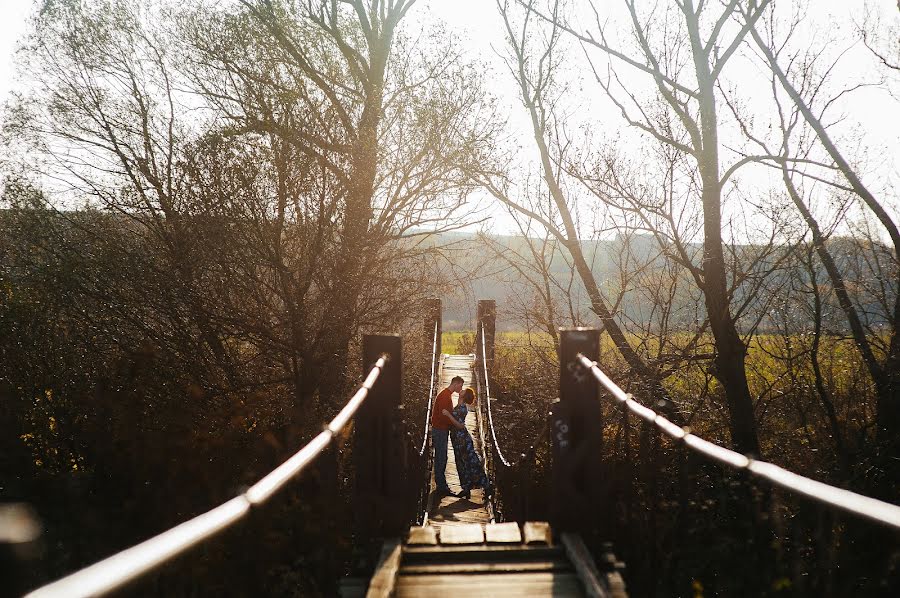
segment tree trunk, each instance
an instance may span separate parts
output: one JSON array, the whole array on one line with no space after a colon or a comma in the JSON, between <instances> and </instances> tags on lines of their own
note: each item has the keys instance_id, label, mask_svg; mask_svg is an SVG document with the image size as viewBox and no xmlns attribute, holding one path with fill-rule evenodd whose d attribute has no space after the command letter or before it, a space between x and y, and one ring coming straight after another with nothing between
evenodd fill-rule
<instances>
[{"instance_id":1,"label":"tree trunk","mask_svg":"<svg viewBox=\"0 0 900 598\"><path fill-rule=\"evenodd\" d=\"M355 333L358 320L357 308L366 273L367 253L377 250L369 236L369 228L373 213L373 199L378 161L378 131L383 111L383 94L385 75L393 31L386 22L380 38L369 38L369 58L371 66L368 79L367 94L351 155L351 163L340 249L335 283L332 287L326 317L328 331L322 339L322 371L316 383L324 405L331 404L343 390L350 343Z\"/></svg>"},{"instance_id":2,"label":"tree trunk","mask_svg":"<svg viewBox=\"0 0 900 598\"><path fill-rule=\"evenodd\" d=\"M704 219L704 246L703 250L704 292L705 303L716 346L715 376L723 385L729 412L729 425L733 445L739 452L759 454L760 450L757 434L753 402L747 381L745 363L746 347L737 330L736 324L731 314L722 237L721 188L719 166L715 88L706 53L700 40L697 21L688 18L688 29L691 40L699 91L698 99L700 108L700 145L695 150L703 187L702 200Z\"/></svg>"}]
</instances>

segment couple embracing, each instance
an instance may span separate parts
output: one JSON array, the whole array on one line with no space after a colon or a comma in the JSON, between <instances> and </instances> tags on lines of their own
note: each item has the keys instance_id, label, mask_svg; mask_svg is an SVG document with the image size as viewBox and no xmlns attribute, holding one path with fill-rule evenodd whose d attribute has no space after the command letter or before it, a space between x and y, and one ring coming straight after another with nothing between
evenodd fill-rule
<instances>
[{"instance_id":1,"label":"couple embracing","mask_svg":"<svg viewBox=\"0 0 900 598\"><path fill-rule=\"evenodd\" d=\"M449 494L466 499L470 498L472 489L483 488L486 496L491 496L492 490L480 458L475 449L473 440L465 425L466 418L475 401L475 391L471 388L463 389L464 379L456 375L451 381L450 385L438 394L433 407L431 421L435 460L434 475L438 493ZM445 473L448 455L447 449L448 441L452 442L459 479L462 490L457 494L452 493L447 483ZM457 406L453 408L452 397L454 393L460 394Z\"/></svg>"}]
</instances>

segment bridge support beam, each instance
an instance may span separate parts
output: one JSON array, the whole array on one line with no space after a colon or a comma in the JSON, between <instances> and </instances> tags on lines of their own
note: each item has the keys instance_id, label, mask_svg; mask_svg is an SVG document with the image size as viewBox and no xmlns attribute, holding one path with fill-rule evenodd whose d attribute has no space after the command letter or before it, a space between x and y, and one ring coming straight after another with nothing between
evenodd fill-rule
<instances>
[{"instance_id":1,"label":"bridge support beam","mask_svg":"<svg viewBox=\"0 0 900 598\"><path fill-rule=\"evenodd\" d=\"M482 335L484 336L485 356L486 363L489 376L493 374L493 369L495 353L496 309L496 300L479 300L477 304L476 321L476 344L475 351L477 367L483 367L481 363L482 347Z\"/></svg>"},{"instance_id":2,"label":"bridge support beam","mask_svg":"<svg viewBox=\"0 0 900 598\"><path fill-rule=\"evenodd\" d=\"M552 457L551 521L555 532L596 530L603 507L602 496L602 414L599 398L600 386L594 377L576 362L576 356L580 353L592 360L598 360L600 330L587 328L560 329L560 400L553 405L551 412Z\"/></svg>"},{"instance_id":3,"label":"bridge support beam","mask_svg":"<svg viewBox=\"0 0 900 598\"><path fill-rule=\"evenodd\" d=\"M426 339L432 339L435 329L435 325L437 325L437 343L436 352L439 356L442 351L442 303L440 298L430 298L425 301L424 331Z\"/></svg>"},{"instance_id":4,"label":"bridge support beam","mask_svg":"<svg viewBox=\"0 0 900 598\"><path fill-rule=\"evenodd\" d=\"M357 528L364 533L381 536L398 535L405 530L409 515L407 507L410 494L405 474L409 453L402 427L402 343L399 334L364 335L363 342L363 376L367 375L377 360L384 354L388 357L385 367L356 416L354 426L354 444L353 453L356 476L354 510L357 520Z\"/></svg>"}]
</instances>

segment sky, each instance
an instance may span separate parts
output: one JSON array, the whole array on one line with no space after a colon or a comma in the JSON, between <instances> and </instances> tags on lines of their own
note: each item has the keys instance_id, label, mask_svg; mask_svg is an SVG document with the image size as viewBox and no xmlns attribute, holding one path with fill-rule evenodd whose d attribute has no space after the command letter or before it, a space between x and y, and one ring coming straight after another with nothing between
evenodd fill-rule
<instances>
[{"instance_id":1,"label":"sky","mask_svg":"<svg viewBox=\"0 0 900 598\"><path fill-rule=\"evenodd\" d=\"M419 0L409 18L427 21L438 19L461 35L470 53L484 62L488 70L491 90L507 108L512 129L526 147L529 143L530 132L526 113L517 100L517 90L497 54L505 52L503 39L504 29L493 0ZM888 181L879 183L900 188L900 115L900 92L893 97L881 90L863 89L845 98L837 113L845 117L837 126L837 132L859 133L861 146L875 163L871 168L883 173ZM6 101L15 85L13 56L16 43L27 30L27 18L39 0L0 0L0 107ZM811 29L805 35L816 36L824 33L838 37L850 34L852 21L861 21L863 0L809 0ZM593 81L585 81L583 98L571 106L572 112L605 132L625 129L620 116L611 104L602 102L602 93ZM841 67L850 77L866 57L864 48L857 47L842 60ZM867 0L871 6L888 18L898 18L897 0ZM749 72L736 74L737 84L747 88L758 87L760 80ZM611 10L614 18L616 2L597 2L602 10ZM792 6L788 0L775 0L778 6ZM581 51L575 48L574 61ZM635 85L646 83L635 78Z\"/></svg>"},{"instance_id":2,"label":"sky","mask_svg":"<svg viewBox=\"0 0 900 598\"><path fill-rule=\"evenodd\" d=\"M841 99L829 115L837 121L830 133L860 138L857 145L842 148L849 155L866 155L866 172L878 173L878 181L871 176L865 181L874 189L893 189L891 196L900 198L900 130L900 76L894 77L893 95L882 89L861 88ZM426 0L424 5L416 8L420 11L427 10L464 36L473 54L486 61L492 70L492 92L504 99L509 108L513 127L519 131L519 136L527 145L531 132L527 116L518 100L518 92L497 54L506 52L503 43L504 26L496 7L496 0ZM814 48L824 34L837 41L834 47L845 47L854 33L853 24L863 22L863 8L866 4L885 21L899 21L897 0L808 0L809 13L795 39ZM639 135L625 126L616 107L604 99L603 94L594 81L586 81L581 99L571 110L593 127L606 130L606 138L621 139L635 138ZM769 73L751 72L756 66L744 71L742 66L733 63L727 76L737 84L742 97L770 108L771 92L768 86ZM862 45L857 44L841 58L835 73L835 80L851 81L867 73L872 57ZM620 19L624 16L621 3L613 0L595 2L603 18ZM647 78L623 68L622 72L628 85L637 87L647 83ZM780 10L789 11L798 3L791 0L774 0ZM888 206L900 220L900 203ZM578 62L581 51L575 46L572 61ZM585 63L573 69L582 73L588 69ZM757 179L759 173L753 173L744 178ZM723 171L729 164L723 159ZM580 81L574 84L580 89ZM578 0L569 3L578 5Z\"/></svg>"},{"instance_id":3,"label":"sky","mask_svg":"<svg viewBox=\"0 0 900 598\"><path fill-rule=\"evenodd\" d=\"M17 41L26 32L28 16L30 13L35 0L0 0L0 102L5 101L11 89L14 71L13 66L13 54Z\"/></svg>"},{"instance_id":4,"label":"sky","mask_svg":"<svg viewBox=\"0 0 900 598\"><path fill-rule=\"evenodd\" d=\"M497 11L495 0L425 0L423 5L416 8L420 11L427 10L446 22L467 38L468 43L476 55L490 60L498 75L496 86L511 94L515 93L510 84L505 84L500 80L508 78L495 55L497 49L503 52L503 23ZM900 159L900 101L880 91L870 92L863 90L852 98L852 121L858 121L873 144L893 145L893 155ZM809 18L810 36L817 36L826 33L836 36L849 35L853 20L861 23L864 0L808 0L808 6L816 12ZM895 0L867 0L873 9L887 18L896 18L900 7ZM862 47L858 47L841 61L846 72L858 67L855 58L866 52ZM605 7L618 6L621 2L607 0L595 3L603 10L611 11ZM797 3L790 0L775 0L776 4L790 6ZM611 112L608 119L612 120L617 116ZM894 168L900 168L900 162L896 162Z\"/></svg>"},{"instance_id":5,"label":"sky","mask_svg":"<svg viewBox=\"0 0 900 598\"><path fill-rule=\"evenodd\" d=\"M420 19L426 14L439 18L463 36L473 54L482 58L497 71L496 83L502 95L513 97L515 90L509 82L496 55L496 50L503 51L502 42L503 26L493 0L420 0L414 9ZM0 103L6 101L14 84L15 71L13 62L16 43L27 30L27 19L33 8L41 0L0 0ZM900 135L900 118L886 119L883 110L889 108L890 103L881 98L864 100L861 107L854 116L860 119L865 130L881 142L896 142ZM847 21L859 15L858 7L862 5L862 0L810 0L810 5L817 9L817 21L822 23ZM886 13L898 11L895 0L875 0L872 5Z\"/></svg>"}]
</instances>

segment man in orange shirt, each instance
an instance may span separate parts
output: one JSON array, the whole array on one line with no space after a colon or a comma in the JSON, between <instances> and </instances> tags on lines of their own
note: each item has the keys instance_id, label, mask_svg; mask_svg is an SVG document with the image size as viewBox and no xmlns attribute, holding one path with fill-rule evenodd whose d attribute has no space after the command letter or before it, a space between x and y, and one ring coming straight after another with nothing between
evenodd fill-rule
<instances>
[{"instance_id":1,"label":"man in orange shirt","mask_svg":"<svg viewBox=\"0 0 900 598\"><path fill-rule=\"evenodd\" d=\"M453 410L452 399L452 393L459 393L462 389L464 382L463 377L455 376L451 381L449 386L441 391L437 396L433 407L431 421L434 452L434 475L438 493L451 494L445 475L448 456L448 449L449 431L452 425L451 420L443 413L444 409L449 412Z\"/></svg>"}]
</instances>

